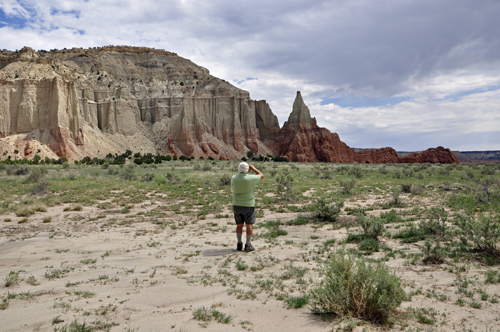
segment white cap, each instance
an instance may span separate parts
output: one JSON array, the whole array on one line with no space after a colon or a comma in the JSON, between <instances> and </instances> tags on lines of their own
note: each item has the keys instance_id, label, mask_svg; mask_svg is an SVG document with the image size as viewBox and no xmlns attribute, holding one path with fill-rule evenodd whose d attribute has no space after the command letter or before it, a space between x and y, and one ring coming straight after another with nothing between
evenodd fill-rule
<instances>
[{"instance_id":1,"label":"white cap","mask_svg":"<svg viewBox=\"0 0 500 332\"><path fill-rule=\"evenodd\" d=\"M244 162L243 162L239 164L238 168L238 172L241 173L248 173L249 169L249 167L248 163Z\"/></svg>"}]
</instances>

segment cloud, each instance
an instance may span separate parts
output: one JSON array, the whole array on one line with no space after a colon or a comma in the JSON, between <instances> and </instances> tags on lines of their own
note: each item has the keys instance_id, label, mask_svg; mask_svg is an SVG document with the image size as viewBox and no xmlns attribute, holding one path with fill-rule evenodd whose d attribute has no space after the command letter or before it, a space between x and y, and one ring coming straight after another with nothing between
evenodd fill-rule
<instances>
[{"instance_id":1,"label":"cloud","mask_svg":"<svg viewBox=\"0 0 500 332\"><path fill-rule=\"evenodd\" d=\"M320 124L338 133L348 144L361 147L373 144L396 146L406 149L422 149L430 146L443 145L460 149L472 145L500 149L500 140L496 140L500 126L497 89L500 85L500 19L500 2L456 0L433 1L429 0L309 0L279 0L271 1L215 0L211 1L191 0L92 0L80 1L58 0L3 0L0 6L0 42L2 47L13 50L28 46L38 49L103 46L112 44L155 47L175 52L210 70L213 75L223 78L250 92L254 99L266 99L282 123L287 120L297 90L301 90L305 101Z\"/></svg>"}]
</instances>

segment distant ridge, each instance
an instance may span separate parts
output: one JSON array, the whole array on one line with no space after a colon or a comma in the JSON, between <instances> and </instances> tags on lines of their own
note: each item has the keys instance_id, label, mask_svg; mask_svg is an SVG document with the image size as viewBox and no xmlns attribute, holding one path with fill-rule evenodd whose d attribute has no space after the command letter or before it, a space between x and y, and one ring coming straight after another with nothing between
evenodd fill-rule
<instances>
[{"instance_id":1,"label":"distant ridge","mask_svg":"<svg viewBox=\"0 0 500 332\"><path fill-rule=\"evenodd\" d=\"M458 159L460 163L500 163L500 150L489 150L485 151L452 151ZM409 155L413 153L418 153L424 151L422 150L418 151L396 151L399 156L404 157ZM356 151L363 151L372 150L372 148L352 148Z\"/></svg>"},{"instance_id":2,"label":"distant ridge","mask_svg":"<svg viewBox=\"0 0 500 332\"><path fill-rule=\"evenodd\" d=\"M500 163L500 150L494 150L492 151L453 151L461 163Z\"/></svg>"}]
</instances>

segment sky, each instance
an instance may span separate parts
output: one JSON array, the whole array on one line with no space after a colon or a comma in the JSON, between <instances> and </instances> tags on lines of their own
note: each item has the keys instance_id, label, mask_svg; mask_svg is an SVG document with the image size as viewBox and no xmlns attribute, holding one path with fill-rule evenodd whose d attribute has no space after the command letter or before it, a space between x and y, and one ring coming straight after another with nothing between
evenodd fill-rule
<instances>
[{"instance_id":1,"label":"sky","mask_svg":"<svg viewBox=\"0 0 500 332\"><path fill-rule=\"evenodd\" d=\"M442 146L459 151L500 150L500 1L496 0L264 0L74 0L0 0L0 49L16 50L26 46L39 50L116 45L147 46L174 52L210 70L211 74L250 92L251 99L267 101L282 125L288 119L297 91L301 91L302 97L319 125L339 134L341 140L352 147L367 148L392 147L399 151L420 151L431 147Z\"/></svg>"}]
</instances>

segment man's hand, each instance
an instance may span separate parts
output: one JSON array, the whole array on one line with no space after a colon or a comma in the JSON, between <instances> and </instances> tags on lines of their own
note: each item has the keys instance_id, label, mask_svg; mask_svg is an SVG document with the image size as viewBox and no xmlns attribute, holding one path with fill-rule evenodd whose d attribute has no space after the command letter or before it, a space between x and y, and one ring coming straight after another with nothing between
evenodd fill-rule
<instances>
[{"instance_id":1,"label":"man's hand","mask_svg":"<svg viewBox=\"0 0 500 332\"><path fill-rule=\"evenodd\" d=\"M262 172L261 172L252 165L249 165L249 170L251 170L255 172L256 174L261 176L261 180L265 179L264 178L264 176Z\"/></svg>"}]
</instances>

